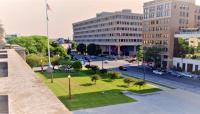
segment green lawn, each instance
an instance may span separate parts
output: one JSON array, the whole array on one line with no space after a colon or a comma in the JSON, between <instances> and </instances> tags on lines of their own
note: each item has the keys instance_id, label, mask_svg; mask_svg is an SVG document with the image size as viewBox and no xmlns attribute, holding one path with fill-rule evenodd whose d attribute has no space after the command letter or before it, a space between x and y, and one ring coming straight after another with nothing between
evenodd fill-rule
<instances>
[{"instance_id":1,"label":"green lawn","mask_svg":"<svg viewBox=\"0 0 200 114\"><path fill-rule=\"evenodd\" d=\"M38 78L42 80L67 107L71 110L83 109L88 108L104 106L116 104L125 103L135 102L136 100L130 98L122 94L120 94L120 91L127 90L138 93L147 93L151 92L160 91L160 89L154 87L149 85L145 85L140 91L139 87L135 87L135 86L127 88L125 83L124 85L123 80L124 79L117 79L113 81L111 81L108 79L103 78L103 79L97 81L97 83L95 86L91 81L90 76L92 75L90 71L84 70L86 71L81 71L78 73L71 73L72 79L71 77L72 95L72 100L69 100L68 95L68 81L67 76L68 74L60 72L58 72L54 73L54 82L52 85L50 82L50 78L45 74L41 73L37 73Z\"/></svg>"}]
</instances>

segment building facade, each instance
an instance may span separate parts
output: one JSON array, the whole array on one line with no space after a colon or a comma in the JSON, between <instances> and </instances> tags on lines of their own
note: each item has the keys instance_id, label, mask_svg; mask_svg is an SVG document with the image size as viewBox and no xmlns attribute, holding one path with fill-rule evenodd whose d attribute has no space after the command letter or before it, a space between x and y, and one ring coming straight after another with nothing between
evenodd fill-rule
<instances>
[{"instance_id":1,"label":"building facade","mask_svg":"<svg viewBox=\"0 0 200 114\"><path fill-rule=\"evenodd\" d=\"M182 72L189 72L200 71L200 60L199 59L195 59L181 58L173 58L173 63L174 67L179 68L180 68L184 71Z\"/></svg>"},{"instance_id":2,"label":"building facade","mask_svg":"<svg viewBox=\"0 0 200 114\"><path fill-rule=\"evenodd\" d=\"M148 2L144 3L144 7L143 30L143 45L144 49L145 49L149 47L158 47L163 49L163 52L160 54L162 62L161 68L162 67L169 69L173 67L173 59L174 39L174 34L183 28L190 28L197 27L197 23L199 23L200 17L198 11L198 6L195 5L195 0L155 0Z\"/></svg>"},{"instance_id":3,"label":"building facade","mask_svg":"<svg viewBox=\"0 0 200 114\"><path fill-rule=\"evenodd\" d=\"M100 45L101 49L102 49L102 53L112 55L125 55L127 56L136 54L136 46L142 44L142 21L143 15L141 14L132 13L131 10L121 10L123 11L113 12L103 12L96 15L96 17L86 20L78 22L73 24L74 39L78 44L82 43L87 45L93 43L99 45Z\"/></svg>"},{"instance_id":4,"label":"building facade","mask_svg":"<svg viewBox=\"0 0 200 114\"><path fill-rule=\"evenodd\" d=\"M179 32L178 32L173 36L176 38L182 38L186 40L188 43L190 48L191 47L197 48L200 42L200 28L186 28L188 29L183 29Z\"/></svg>"}]
</instances>

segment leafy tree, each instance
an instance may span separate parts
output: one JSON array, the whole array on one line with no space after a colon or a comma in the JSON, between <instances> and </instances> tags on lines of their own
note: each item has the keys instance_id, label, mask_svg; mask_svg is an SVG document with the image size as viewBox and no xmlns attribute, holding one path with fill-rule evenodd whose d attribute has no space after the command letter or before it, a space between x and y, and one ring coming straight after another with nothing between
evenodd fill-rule
<instances>
[{"instance_id":1,"label":"leafy tree","mask_svg":"<svg viewBox=\"0 0 200 114\"><path fill-rule=\"evenodd\" d=\"M47 46L47 37L43 36L21 36L23 37L19 37L9 40L8 43L12 44L16 44L20 46L25 48L26 50L26 54L38 54L42 53L44 55L46 54Z\"/></svg>"},{"instance_id":2,"label":"leafy tree","mask_svg":"<svg viewBox=\"0 0 200 114\"><path fill-rule=\"evenodd\" d=\"M75 49L77 48L77 46L76 42L72 41L72 47L70 48Z\"/></svg>"},{"instance_id":3,"label":"leafy tree","mask_svg":"<svg viewBox=\"0 0 200 114\"><path fill-rule=\"evenodd\" d=\"M43 66L44 68L44 65L48 63L48 61L47 57L40 54L29 54L26 58L27 63L32 67L41 67L42 73L44 71Z\"/></svg>"},{"instance_id":4,"label":"leafy tree","mask_svg":"<svg viewBox=\"0 0 200 114\"><path fill-rule=\"evenodd\" d=\"M71 67L72 69L72 62L70 61L71 60L63 57L62 56L59 60L58 64L59 62L59 65L63 66L60 68L64 71L69 70Z\"/></svg>"},{"instance_id":5,"label":"leafy tree","mask_svg":"<svg viewBox=\"0 0 200 114\"><path fill-rule=\"evenodd\" d=\"M73 68L77 71L81 70L82 69L82 65L80 61L75 61L72 65Z\"/></svg>"},{"instance_id":6,"label":"leafy tree","mask_svg":"<svg viewBox=\"0 0 200 114\"><path fill-rule=\"evenodd\" d=\"M59 65L59 60L61 59L60 56L55 56L51 57L51 63L53 67L54 70L55 68L56 67L54 66Z\"/></svg>"},{"instance_id":7,"label":"leafy tree","mask_svg":"<svg viewBox=\"0 0 200 114\"><path fill-rule=\"evenodd\" d=\"M124 81L124 83L126 83L129 88L130 86L130 84L135 82L135 80L134 79L129 77L130 78L126 78L122 81Z\"/></svg>"},{"instance_id":8,"label":"leafy tree","mask_svg":"<svg viewBox=\"0 0 200 114\"><path fill-rule=\"evenodd\" d=\"M69 48L67 50L67 54L70 55L71 54L71 50L73 49Z\"/></svg>"},{"instance_id":9,"label":"leafy tree","mask_svg":"<svg viewBox=\"0 0 200 114\"><path fill-rule=\"evenodd\" d=\"M174 56L177 57L182 57L182 58L186 57L186 53L187 55L189 50L189 46L188 42L187 42L182 38L176 38L174 44Z\"/></svg>"},{"instance_id":10,"label":"leafy tree","mask_svg":"<svg viewBox=\"0 0 200 114\"><path fill-rule=\"evenodd\" d=\"M148 62L154 62L155 63L155 67L159 67L161 62L161 57L160 52L161 54L162 50L161 48L153 47L148 47L150 48L145 48L144 51L145 51L144 56L144 60Z\"/></svg>"},{"instance_id":11,"label":"leafy tree","mask_svg":"<svg viewBox=\"0 0 200 114\"><path fill-rule=\"evenodd\" d=\"M79 44L77 47L77 51L81 53L81 54L85 54L86 52L86 45L84 44Z\"/></svg>"},{"instance_id":12,"label":"leafy tree","mask_svg":"<svg viewBox=\"0 0 200 114\"><path fill-rule=\"evenodd\" d=\"M94 82L95 85L97 81L98 80L102 78L98 75L96 74L92 76L91 77L91 81Z\"/></svg>"},{"instance_id":13,"label":"leafy tree","mask_svg":"<svg viewBox=\"0 0 200 114\"><path fill-rule=\"evenodd\" d=\"M62 57L67 57L67 53L65 49L63 48L65 47L63 47L57 43L52 42L50 45L51 45L51 49L50 47L51 53L52 58L54 55L58 55Z\"/></svg>"},{"instance_id":14,"label":"leafy tree","mask_svg":"<svg viewBox=\"0 0 200 114\"><path fill-rule=\"evenodd\" d=\"M112 78L112 80L115 79L120 78L121 74L118 72L115 71L111 72L108 74L111 80Z\"/></svg>"},{"instance_id":15,"label":"leafy tree","mask_svg":"<svg viewBox=\"0 0 200 114\"><path fill-rule=\"evenodd\" d=\"M88 55L97 55L101 53L101 50L99 45L93 44L89 44L87 47L87 51Z\"/></svg>"},{"instance_id":16,"label":"leafy tree","mask_svg":"<svg viewBox=\"0 0 200 114\"><path fill-rule=\"evenodd\" d=\"M96 73L98 72L100 68L96 65L91 65L90 67L93 72Z\"/></svg>"},{"instance_id":17,"label":"leafy tree","mask_svg":"<svg viewBox=\"0 0 200 114\"><path fill-rule=\"evenodd\" d=\"M139 66L139 62L143 61L142 60L142 55L143 57L142 52L142 47L138 45L136 48L137 52L136 58L137 57L138 66Z\"/></svg>"}]
</instances>

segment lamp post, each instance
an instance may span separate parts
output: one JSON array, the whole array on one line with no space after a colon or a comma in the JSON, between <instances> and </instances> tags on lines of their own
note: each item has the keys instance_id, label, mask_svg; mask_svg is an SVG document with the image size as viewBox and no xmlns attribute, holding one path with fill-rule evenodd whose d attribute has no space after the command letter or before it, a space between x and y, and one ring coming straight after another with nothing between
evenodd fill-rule
<instances>
[{"instance_id":1,"label":"lamp post","mask_svg":"<svg viewBox=\"0 0 200 114\"><path fill-rule=\"evenodd\" d=\"M145 69L146 71L144 63L145 62L144 51L143 53L143 61L142 59L143 63L142 61L143 67L143 71L144 69L143 76L143 77L144 82L146 77L146 73Z\"/></svg>"},{"instance_id":2,"label":"lamp post","mask_svg":"<svg viewBox=\"0 0 200 114\"><path fill-rule=\"evenodd\" d=\"M68 75L69 87L69 99L71 99L71 77L72 76Z\"/></svg>"},{"instance_id":3,"label":"lamp post","mask_svg":"<svg viewBox=\"0 0 200 114\"><path fill-rule=\"evenodd\" d=\"M104 69L103 66L103 61L104 63L103 56L104 55L101 55L102 61L102 69Z\"/></svg>"}]
</instances>

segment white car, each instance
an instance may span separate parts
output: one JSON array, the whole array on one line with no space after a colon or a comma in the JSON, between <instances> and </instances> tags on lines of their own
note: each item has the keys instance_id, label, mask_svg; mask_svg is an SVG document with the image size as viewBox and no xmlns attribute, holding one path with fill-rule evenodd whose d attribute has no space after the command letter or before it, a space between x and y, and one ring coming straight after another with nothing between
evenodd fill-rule
<instances>
[{"instance_id":1,"label":"white car","mask_svg":"<svg viewBox=\"0 0 200 114\"><path fill-rule=\"evenodd\" d=\"M154 75L155 74L162 75L165 74L161 71L157 70L153 70Z\"/></svg>"},{"instance_id":2,"label":"white car","mask_svg":"<svg viewBox=\"0 0 200 114\"><path fill-rule=\"evenodd\" d=\"M193 76L189 73L184 73L182 72L179 74L185 77L192 78Z\"/></svg>"},{"instance_id":3,"label":"white car","mask_svg":"<svg viewBox=\"0 0 200 114\"><path fill-rule=\"evenodd\" d=\"M105 60L104 63L109 63L109 61L107 60Z\"/></svg>"}]
</instances>

